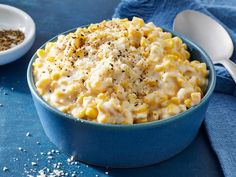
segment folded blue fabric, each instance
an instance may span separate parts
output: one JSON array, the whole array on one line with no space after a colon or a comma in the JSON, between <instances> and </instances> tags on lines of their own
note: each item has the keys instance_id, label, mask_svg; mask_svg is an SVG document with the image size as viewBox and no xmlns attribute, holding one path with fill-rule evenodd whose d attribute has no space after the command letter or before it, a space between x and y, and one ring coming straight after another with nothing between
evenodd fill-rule
<instances>
[{"instance_id":1,"label":"folded blue fabric","mask_svg":"<svg viewBox=\"0 0 236 177\"><path fill-rule=\"evenodd\" d=\"M219 93L215 93L208 108L205 120L205 126L208 133L208 136L211 142L212 147L217 155L223 171L226 177L236 177L236 97L226 94Z\"/></svg>"},{"instance_id":2,"label":"folded blue fabric","mask_svg":"<svg viewBox=\"0 0 236 177\"><path fill-rule=\"evenodd\" d=\"M214 151L216 152L225 176L230 177L236 177L236 102L236 85L229 74L223 66L217 65L215 67L217 75L217 82L215 91L223 93L224 94L215 93L209 107L205 121L205 125ZM225 1L219 0L183 0L179 1L173 0L122 0L118 7L116 9L113 17L118 18L127 18L132 19L133 16L142 17L146 22L153 21L157 26L161 26L170 29L172 29L173 20L178 13L186 9L191 9L203 12L217 20L224 26L229 33L236 47L236 0L230 0ZM235 51L231 59L236 62L236 53Z\"/></svg>"}]
</instances>

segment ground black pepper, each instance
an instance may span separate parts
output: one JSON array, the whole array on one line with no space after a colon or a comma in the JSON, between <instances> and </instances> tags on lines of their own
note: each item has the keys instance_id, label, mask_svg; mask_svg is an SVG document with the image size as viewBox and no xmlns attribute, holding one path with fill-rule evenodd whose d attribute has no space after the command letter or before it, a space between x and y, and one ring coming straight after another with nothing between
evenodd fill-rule
<instances>
[{"instance_id":1,"label":"ground black pepper","mask_svg":"<svg viewBox=\"0 0 236 177\"><path fill-rule=\"evenodd\" d=\"M18 44L22 43L25 37L24 33L19 30L0 30L0 51L3 51L11 48Z\"/></svg>"}]
</instances>

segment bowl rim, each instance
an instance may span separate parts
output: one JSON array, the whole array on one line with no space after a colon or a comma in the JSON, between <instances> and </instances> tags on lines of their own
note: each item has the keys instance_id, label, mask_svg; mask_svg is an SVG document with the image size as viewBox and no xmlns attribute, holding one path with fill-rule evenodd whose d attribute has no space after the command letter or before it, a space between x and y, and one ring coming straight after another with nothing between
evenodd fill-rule
<instances>
[{"instance_id":1,"label":"bowl rim","mask_svg":"<svg viewBox=\"0 0 236 177\"><path fill-rule=\"evenodd\" d=\"M210 75L211 73L211 82L207 83L209 84L206 92L201 101L198 105L192 107L183 112L176 115L172 116L167 119L160 120L156 121L148 122L137 124L118 124L100 123L75 117L69 114L61 112L56 108L52 106L43 99L38 93L34 82L32 65L36 58L36 52L35 52L30 61L27 70L27 80L32 96L34 96L45 108L54 113L58 115L59 115L60 118L73 120L74 121L82 125L92 126L105 128L120 129L126 129L124 130L139 128L137 129L144 128L148 128L167 125L171 123L173 123L185 117L193 112L200 107L206 102L208 101L214 90L216 83L216 74L215 72L213 63L210 58L208 54L199 46L180 33L176 32L173 31L160 26L163 30L164 31L172 33L172 35L180 37L182 39L188 43L194 48L201 52L204 57L203 58L205 64L206 62ZM38 49L40 49L45 47L46 43L53 41L60 35L65 35L71 32L74 32L77 28L86 27L89 25L83 25L85 26L81 26L68 30L57 35L46 42Z\"/></svg>"},{"instance_id":2,"label":"bowl rim","mask_svg":"<svg viewBox=\"0 0 236 177\"><path fill-rule=\"evenodd\" d=\"M22 10L12 6L3 4L0 4L0 9L5 9L18 15L24 18L27 23L28 23L30 27L29 33L27 33L27 37L25 33L24 32L25 38L20 44L19 44L9 49L2 51L0 51L0 57L2 57L9 54L17 51L18 50L19 50L25 46L33 40L34 40L36 28L36 26L32 18L27 13Z\"/></svg>"}]
</instances>

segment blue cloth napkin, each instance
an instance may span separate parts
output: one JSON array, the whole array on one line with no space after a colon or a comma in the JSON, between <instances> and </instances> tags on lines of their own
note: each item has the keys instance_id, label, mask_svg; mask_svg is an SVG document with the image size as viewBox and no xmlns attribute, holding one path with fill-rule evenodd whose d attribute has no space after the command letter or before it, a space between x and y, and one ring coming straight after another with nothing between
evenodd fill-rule
<instances>
[{"instance_id":1,"label":"blue cloth napkin","mask_svg":"<svg viewBox=\"0 0 236 177\"><path fill-rule=\"evenodd\" d=\"M236 85L229 74L223 66L217 65L215 67L217 75L217 82L215 91L219 93L215 93L209 107L205 121L206 129L213 149L217 155L225 176L230 177L236 177ZM230 0L225 1L219 0L183 0L179 1L173 0L122 0L118 7L116 9L113 17L118 18L127 18L132 19L133 16L142 17L146 22L153 21L157 26L161 26L167 28L172 29L173 20L178 13L186 9L191 9L203 12L217 20L224 26L229 33L236 47L236 0ZM235 51L231 59L236 61L236 53Z\"/></svg>"}]
</instances>

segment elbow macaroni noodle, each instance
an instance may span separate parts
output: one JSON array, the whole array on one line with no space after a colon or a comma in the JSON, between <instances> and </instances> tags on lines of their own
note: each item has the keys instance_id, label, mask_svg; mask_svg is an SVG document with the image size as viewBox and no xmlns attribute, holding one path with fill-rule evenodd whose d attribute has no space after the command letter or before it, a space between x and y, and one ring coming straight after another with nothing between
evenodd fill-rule
<instances>
[{"instance_id":1,"label":"elbow macaroni noodle","mask_svg":"<svg viewBox=\"0 0 236 177\"><path fill-rule=\"evenodd\" d=\"M200 102L208 82L208 71L205 63L201 63L196 60L190 60L190 55L185 44L177 37L172 37L171 33L165 32L160 28L151 23L145 24L141 18L134 17L132 21L125 19L115 19L88 26L89 27L79 28L74 32L67 35L59 35L57 42L48 42L44 49L40 49L36 52L38 57L33 64L33 72L37 89L39 93L49 104L63 112L73 115L75 117L89 120L101 123L122 124L133 124L165 119L180 113Z\"/></svg>"}]
</instances>

